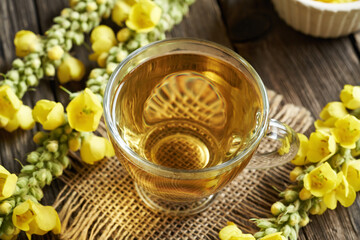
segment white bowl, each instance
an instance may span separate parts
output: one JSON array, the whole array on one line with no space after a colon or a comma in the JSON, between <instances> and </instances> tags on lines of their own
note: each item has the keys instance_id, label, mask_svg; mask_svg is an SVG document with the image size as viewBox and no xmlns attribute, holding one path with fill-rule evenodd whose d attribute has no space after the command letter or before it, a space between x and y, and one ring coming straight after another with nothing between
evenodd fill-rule
<instances>
[{"instance_id":1,"label":"white bowl","mask_svg":"<svg viewBox=\"0 0 360 240\"><path fill-rule=\"evenodd\" d=\"M282 19L289 25L295 29L302 32L316 37L333 38L347 35L360 30L360 0L354 2L344 3L326 3L313 0L272 0L276 10Z\"/></svg>"}]
</instances>

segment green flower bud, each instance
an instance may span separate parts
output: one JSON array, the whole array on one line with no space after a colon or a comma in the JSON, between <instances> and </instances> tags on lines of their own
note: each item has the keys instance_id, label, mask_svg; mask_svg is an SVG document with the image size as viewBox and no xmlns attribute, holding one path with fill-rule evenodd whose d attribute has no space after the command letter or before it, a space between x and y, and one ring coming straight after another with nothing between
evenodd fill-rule
<instances>
[{"instance_id":1,"label":"green flower bud","mask_svg":"<svg viewBox=\"0 0 360 240\"><path fill-rule=\"evenodd\" d=\"M22 197L28 194L28 192L29 188L27 186L23 188L18 188L17 186L14 194L14 196L18 196ZM18 202L22 200L16 200Z\"/></svg>"},{"instance_id":2,"label":"green flower bud","mask_svg":"<svg viewBox=\"0 0 360 240\"><path fill-rule=\"evenodd\" d=\"M57 163L53 163L51 168L50 170L52 174L56 177L57 177L61 176L63 172L63 168L61 164Z\"/></svg>"},{"instance_id":3,"label":"green flower bud","mask_svg":"<svg viewBox=\"0 0 360 240\"><path fill-rule=\"evenodd\" d=\"M29 75L26 80L26 81L28 85L29 86L33 86L37 85L38 81L38 80L35 75Z\"/></svg>"},{"instance_id":4,"label":"green flower bud","mask_svg":"<svg viewBox=\"0 0 360 240\"><path fill-rule=\"evenodd\" d=\"M46 169L45 168L46 172L46 180L45 181L46 185L50 185L52 181L52 175L50 171Z\"/></svg>"},{"instance_id":5,"label":"green flower bud","mask_svg":"<svg viewBox=\"0 0 360 240\"><path fill-rule=\"evenodd\" d=\"M303 212L300 214L301 218L301 219L299 223L299 226L303 227L307 225L308 224L310 220L308 216L305 212Z\"/></svg>"},{"instance_id":6,"label":"green flower bud","mask_svg":"<svg viewBox=\"0 0 360 240\"><path fill-rule=\"evenodd\" d=\"M84 35L81 33L76 33L73 38L73 40L76 45L80 45L84 43Z\"/></svg>"},{"instance_id":7,"label":"green flower bud","mask_svg":"<svg viewBox=\"0 0 360 240\"><path fill-rule=\"evenodd\" d=\"M41 65L41 60L38 58L34 59L31 61L31 67L34 69L38 69Z\"/></svg>"},{"instance_id":8,"label":"green flower bud","mask_svg":"<svg viewBox=\"0 0 360 240\"><path fill-rule=\"evenodd\" d=\"M15 226L13 225L11 221L7 221L3 222L4 224L2 226L2 232L7 235L13 235L13 234L16 230Z\"/></svg>"},{"instance_id":9,"label":"green flower bud","mask_svg":"<svg viewBox=\"0 0 360 240\"><path fill-rule=\"evenodd\" d=\"M62 23L61 21L61 25L64 29L68 29L71 25L71 22L65 19L63 19Z\"/></svg>"},{"instance_id":10,"label":"green flower bud","mask_svg":"<svg viewBox=\"0 0 360 240\"><path fill-rule=\"evenodd\" d=\"M298 238L296 230L293 228L291 228L291 231L288 237L290 240L297 240Z\"/></svg>"},{"instance_id":11,"label":"green flower bud","mask_svg":"<svg viewBox=\"0 0 360 240\"><path fill-rule=\"evenodd\" d=\"M21 170L21 173L31 173L37 168L33 165L28 165L24 166Z\"/></svg>"},{"instance_id":12,"label":"green flower bud","mask_svg":"<svg viewBox=\"0 0 360 240\"><path fill-rule=\"evenodd\" d=\"M17 183L16 183L19 188L23 188L28 185L28 177L19 177Z\"/></svg>"},{"instance_id":13,"label":"green flower bud","mask_svg":"<svg viewBox=\"0 0 360 240\"><path fill-rule=\"evenodd\" d=\"M40 157L40 161L49 161L53 158L52 153L48 152L43 152Z\"/></svg>"},{"instance_id":14,"label":"green flower bud","mask_svg":"<svg viewBox=\"0 0 360 240\"><path fill-rule=\"evenodd\" d=\"M25 201L30 200L36 203L38 203L38 200L32 195L26 195L22 198L23 199L19 201Z\"/></svg>"},{"instance_id":15,"label":"green flower bud","mask_svg":"<svg viewBox=\"0 0 360 240\"><path fill-rule=\"evenodd\" d=\"M278 223L279 224L282 224L288 221L289 219L289 214L280 214L278 218L277 224Z\"/></svg>"},{"instance_id":16,"label":"green flower bud","mask_svg":"<svg viewBox=\"0 0 360 240\"><path fill-rule=\"evenodd\" d=\"M77 21L73 21L71 24L70 30L71 29L73 31L77 31L80 27L80 23Z\"/></svg>"},{"instance_id":17,"label":"green flower bud","mask_svg":"<svg viewBox=\"0 0 360 240\"><path fill-rule=\"evenodd\" d=\"M44 75L44 70L42 68L38 68L35 72L37 79L42 79Z\"/></svg>"},{"instance_id":18,"label":"green flower bud","mask_svg":"<svg viewBox=\"0 0 360 240\"><path fill-rule=\"evenodd\" d=\"M286 208L286 212L291 213L292 213L298 210L296 206L293 205L295 204L291 204Z\"/></svg>"},{"instance_id":19,"label":"green flower bud","mask_svg":"<svg viewBox=\"0 0 360 240\"><path fill-rule=\"evenodd\" d=\"M8 78L15 82L16 83L18 82L20 77L19 76L19 72L15 70L12 70L8 71L6 75L7 77Z\"/></svg>"},{"instance_id":20,"label":"green flower bud","mask_svg":"<svg viewBox=\"0 0 360 240\"><path fill-rule=\"evenodd\" d=\"M116 61L120 63L122 61L128 56L128 52L123 50L120 50L116 55Z\"/></svg>"},{"instance_id":21,"label":"green flower bud","mask_svg":"<svg viewBox=\"0 0 360 240\"><path fill-rule=\"evenodd\" d=\"M264 219L258 219L260 220L256 221L257 228L258 227L261 229L266 229L272 227L274 227L274 224Z\"/></svg>"},{"instance_id":22,"label":"green flower bud","mask_svg":"<svg viewBox=\"0 0 360 240\"><path fill-rule=\"evenodd\" d=\"M9 214L12 210L12 208L11 204L6 201L5 201L1 203L0 206L0 213L1 215L5 215Z\"/></svg>"},{"instance_id":23,"label":"green flower bud","mask_svg":"<svg viewBox=\"0 0 360 240\"><path fill-rule=\"evenodd\" d=\"M280 197L284 197L284 200L289 203L294 202L297 198L298 200L298 192L293 190L289 190L289 189L279 194Z\"/></svg>"},{"instance_id":24,"label":"green flower bud","mask_svg":"<svg viewBox=\"0 0 360 240\"><path fill-rule=\"evenodd\" d=\"M31 152L27 157L27 162L31 163L35 163L38 162L40 155L40 153L35 151Z\"/></svg>"},{"instance_id":25,"label":"green flower bud","mask_svg":"<svg viewBox=\"0 0 360 240\"><path fill-rule=\"evenodd\" d=\"M67 125L64 127L64 131L66 135L67 135L71 134L73 129L69 126L71 125Z\"/></svg>"},{"instance_id":26,"label":"green flower bud","mask_svg":"<svg viewBox=\"0 0 360 240\"><path fill-rule=\"evenodd\" d=\"M298 224L300 222L301 218L298 212L295 212L291 214L289 220L289 222L290 226L294 226Z\"/></svg>"},{"instance_id":27,"label":"green flower bud","mask_svg":"<svg viewBox=\"0 0 360 240\"><path fill-rule=\"evenodd\" d=\"M28 67L24 69L24 74L28 76L33 74L33 69L29 67Z\"/></svg>"},{"instance_id":28,"label":"green flower bud","mask_svg":"<svg viewBox=\"0 0 360 240\"><path fill-rule=\"evenodd\" d=\"M36 174L36 179L38 180L40 187L43 187L45 184L46 183L47 171L46 169L43 169L39 170Z\"/></svg>"},{"instance_id":29,"label":"green flower bud","mask_svg":"<svg viewBox=\"0 0 360 240\"><path fill-rule=\"evenodd\" d=\"M45 65L45 75L50 77L55 76L55 66L52 64L49 63Z\"/></svg>"},{"instance_id":30,"label":"green flower bud","mask_svg":"<svg viewBox=\"0 0 360 240\"><path fill-rule=\"evenodd\" d=\"M30 194L34 196L37 200L41 200L43 197L43 190L42 192L41 188L37 187L33 186L35 187L31 187L29 191Z\"/></svg>"},{"instance_id":31,"label":"green flower bud","mask_svg":"<svg viewBox=\"0 0 360 240\"><path fill-rule=\"evenodd\" d=\"M67 168L70 164L70 160L67 156L63 156L63 157L59 159L60 163L62 164L63 168Z\"/></svg>"},{"instance_id":32,"label":"green flower bud","mask_svg":"<svg viewBox=\"0 0 360 240\"><path fill-rule=\"evenodd\" d=\"M65 41L64 48L67 52L68 51L72 48L72 40L71 39L67 39Z\"/></svg>"},{"instance_id":33,"label":"green flower bud","mask_svg":"<svg viewBox=\"0 0 360 240\"><path fill-rule=\"evenodd\" d=\"M12 63L12 66L15 68L20 68L24 67L24 62L20 59L19 58L15 59Z\"/></svg>"},{"instance_id":34,"label":"green flower bud","mask_svg":"<svg viewBox=\"0 0 360 240\"><path fill-rule=\"evenodd\" d=\"M90 30L89 25L88 26L87 22L82 22L80 26L81 31L85 32L86 33Z\"/></svg>"},{"instance_id":35,"label":"green flower bud","mask_svg":"<svg viewBox=\"0 0 360 240\"><path fill-rule=\"evenodd\" d=\"M258 232L253 235L256 239L257 239L261 238L265 236L265 232L261 231Z\"/></svg>"},{"instance_id":36,"label":"green flower bud","mask_svg":"<svg viewBox=\"0 0 360 240\"><path fill-rule=\"evenodd\" d=\"M59 143L63 143L67 142L68 138L69 137L65 134L62 134L59 141L61 142Z\"/></svg>"},{"instance_id":37,"label":"green flower bud","mask_svg":"<svg viewBox=\"0 0 360 240\"><path fill-rule=\"evenodd\" d=\"M286 208L284 204L283 203L278 201L279 202L275 202L271 207L271 213L275 216L277 216L284 211L285 211Z\"/></svg>"},{"instance_id":38,"label":"green flower bud","mask_svg":"<svg viewBox=\"0 0 360 240\"><path fill-rule=\"evenodd\" d=\"M292 230L292 229L289 225L285 225L281 230L283 236L287 238L290 234Z\"/></svg>"},{"instance_id":39,"label":"green flower bud","mask_svg":"<svg viewBox=\"0 0 360 240\"><path fill-rule=\"evenodd\" d=\"M58 129L54 129L51 133L51 136L54 138L59 138L63 133L63 129L59 128L56 128Z\"/></svg>"},{"instance_id":40,"label":"green flower bud","mask_svg":"<svg viewBox=\"0 0 360 240\"><path fill-rule=\"evenodd\" d=\"M101 91L100 90L100 86L96 85L92 85L94 86L90 86L89 89L94 93Z\"/></svg>"},{"instance_id":41,"label":"green flower bud","mask_svg":"<svg viewBox=\"0 0 360 240\"><path fill-rule=\"evenodd\" d=\"M265 235L269 235L277 232L279 231L275 228L267 228L265 231Z\"/></svg>"},{"instance_id":42,"label":"green flower bud","mask_svg":"<svg viewBox=\"0 0 360 240\"><path fill-rule=\"evenodd\" d=\"M304 201L302 205L302 209L307 212L311 208L312 204L311 199L307 199L309 200Z\"/></svg>"},{"instance_id":43,"label":"green flower bud","mask_svg":"<svg viewBox=\"0 0 360 240\"><path fill-rule=\"evenodd\" d=\"M34 186L38 185L38 182L36 178L34 177L30 177L28 183L29 186Z\"/></svg>"},{"instance_id":44,"label":"green flower bud","mask_svg":"<svg viewBox=\"0 0 360 240\"><path fill-rule=\"evenodd\" d=\"M72 11L70 15L70 19L74 21L79 19L80 15L79 12L75 11Z\"/></svg>"},{"instance_id":45,"label":"green flower bud","mask_svg":"<svg viewBox=\"0 0 360 240\"><path fill-rule=\"evenodd\" d=\"M44 162L40 161L38 163L37 162L35 166L38 168L43 168L44 166Z\"/></svg>"},{"instance_id":46,"label":"green flower bud","mask_svg":"<svg viewBox=\"0 0 360 240\"><path fill-rule=\"evenodd\" d=\"M88 17L87 14L81 14L79 18L79 21L82 22L87 22L88 21Z\"/></svg>"},{"instance_id":47,"label":"green flower bud","mask_svg":"<svg viewBox=\"0 0 360 240\"><path fill-rule=\"evenodd\" d=\"M49 142L46 146L46 147L48 151L53 153L58 151L58 141L54 140L50 141Z\"/></svg>"},{"instance_id":48,"label":"green flower bud","mask_svg":"<svg viewBox=\"0 0 360 240\"><path fill-rule=\"evenodd\" d=\"M131 51L132 51L138 48L139 47L139 43L138 42L134 40L130 40L126 45L127 48Z\"/></svg>"},{"instance_id":49,"label":"green flower bud","mask_svg":"<svg viewBox=\"0 0 360 240\"><path fill-rule=\"evenodd\" d=\"M78 12L82 12L85 11L86 5L86 3L84 2L78 2L74 8L74 10Z\"/></svg>"}]
</instances>

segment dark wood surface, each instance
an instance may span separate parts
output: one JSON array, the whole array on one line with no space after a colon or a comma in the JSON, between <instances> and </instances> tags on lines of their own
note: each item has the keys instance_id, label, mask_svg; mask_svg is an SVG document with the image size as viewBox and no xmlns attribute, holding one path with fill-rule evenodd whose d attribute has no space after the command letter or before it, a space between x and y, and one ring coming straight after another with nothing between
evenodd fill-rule
<instances>
[{"instance_id":1,"label":"dark wood surface","mask_svg":"<svg viewBox=\"0 0 360 240\"><path fill-rule=\"evenodd\" d=\"M280 20L269 0L198 0L191 8L188 16L167 35L171 37L197 37L220 43L234 49L252 64L262 78L266 86L283 95L286 101L297 105L301 105L309 109L315 118L326 103L330 101L338 100L338 95L344 84L360 84L360 33L346 37L335 39L320 39L307 36L295 31ZM41 35L52 25L52 18L60 14L61 9L68 6L68 2L64 0L0 0L0 72L5 72L10 68L11 62L15 57L13 41L16 32L22 29L31 30ZM360 233L360 197L350 208L344 208L340 206L334 211L327 211L323 216L313 216L310 224L301 230L300 239L318 240L359 239ZM0 129L0 163L12 172L19 172L20 164L13 159L18 159L24 162L26 154L36 148L31 138L38 128L28 131L17 130L12 134ZM43 98L55 100L66 101L66 96L58 90L56 80L52 79L45 79L35 90L27 93L22 102L33 107L36 101ZM63 186L60 180L55 180L51 186L46 188L43 203L51 205ZM76 55L85 60L88 53L84 48L76 48ZM67 86L72 90L82 87L78 85L71 84ZM48 235L33 239L52 239L54 236ZM95 64L87 61L88 71ZM23 239L25 235L21 235L18 239Z\"/></svg>"}]
</instances>

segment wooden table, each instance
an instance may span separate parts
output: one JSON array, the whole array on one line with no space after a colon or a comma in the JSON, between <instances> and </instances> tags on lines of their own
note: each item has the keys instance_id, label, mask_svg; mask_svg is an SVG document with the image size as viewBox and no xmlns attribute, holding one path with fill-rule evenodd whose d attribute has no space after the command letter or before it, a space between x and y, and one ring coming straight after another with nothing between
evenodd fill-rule
<instances>
[{"instance_id":1,"label":"wooden table","mask_svg":"<svg viewBox=\"0 0 360 240\"><path fill-rule=\"evenodd\" d=\"M197 37L220 43L234 49L254 66L262 78L266 86L283 95L286 101L308 108L316 118L321 109L327 102L338 100L338 95L344 84L360 84L360 33L337 39L319 39L307 36L295 31L280 20L269 0L198 0L191 8L188 16L167 35L171 37ZM52 18L60 14L61 9L68 6L67 0L0 0L0 72L6 72L15 56L13 41L15 33L22 29L27 29L42 35L52 25ZM323 216L313 216L311 224L301 230L300 239L323 240L343 240L359 239L360 233L360 198L358 197L355 203L349 208L338 207L335 211L327 211ZM0 129L0 163L12 172L19 172L20 165L15 158L25 162L26 154L36 148L31 136L40 129L35 128L30 131L17 130L12 134ZM65 102L67 98L57 87L57 82L52 79L48 79L41 82L35 91L30 91L24 97L22 102L33 107L36 101L43 98ZM60 180L55 180L50 187L45 188L44 204L51 205L63 185ZM85 48L75 48L76 55L85 60L88 53ZM74 90L82 88L84 84L69 84L69 89ZM33 239L52 239L53 235L49 234L43 237L36 237ZM96 65L87 61L88 70ZM18 239L23 239L25 235L21 235Z\"/></svg>"}]
</instances>

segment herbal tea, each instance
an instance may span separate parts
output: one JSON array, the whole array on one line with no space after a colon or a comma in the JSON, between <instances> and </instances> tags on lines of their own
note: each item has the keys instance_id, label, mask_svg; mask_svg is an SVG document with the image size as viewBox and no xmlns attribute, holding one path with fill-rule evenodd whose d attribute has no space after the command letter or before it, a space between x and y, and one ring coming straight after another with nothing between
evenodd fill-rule
<instances>
[{"instance_id":1,"label":"herbal tea","mask_svg":"<svg viewBox=\"0 0 360 240\"><path fill-rule=\"evenodd\" d=\"M129 147L139 155L155 164L174 169L185 170L198 170L218 165L234 157L246 144L251 137L257 125L258 113L262 111L261 98L258 88L237 69L228 63L204 55L186 54L172 54L151 59L141 64L128 73L121 82L116 92L117 98L114 109L119 133ZM237 167L227 172L214 177L207 176L202 179L183 180L156 176L124 159L121 161L137 182L146 192L154 194L158 197L175 201L187 201L200 198L211 194L231 180L245 167L250 157L248 157ZM117 149L117 155L121 158L121 150Z\"/></svg>"},{"instance_id":2,"label":"herbal tea","mask_svg":"<svg viewBox=\"0 0 360 240\"><path fill-rule=\"evenodd\" d=\"M127 75L119 87L116 114L120 134L128 145L137 153L149 161L167 167L181 169L201 169L217 165L232 158L246 142L255 128L257 113L261 107L259 92L254 86L252 82L246 79L243 74L228 63L202 55L186 54L179 54L175 55L166 55L152 59L140 65Z\"/></svg>"}]
</instances>

